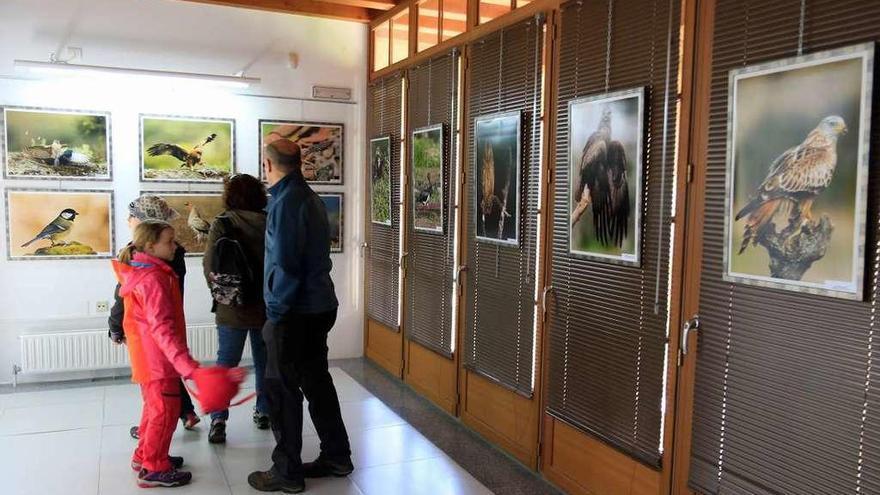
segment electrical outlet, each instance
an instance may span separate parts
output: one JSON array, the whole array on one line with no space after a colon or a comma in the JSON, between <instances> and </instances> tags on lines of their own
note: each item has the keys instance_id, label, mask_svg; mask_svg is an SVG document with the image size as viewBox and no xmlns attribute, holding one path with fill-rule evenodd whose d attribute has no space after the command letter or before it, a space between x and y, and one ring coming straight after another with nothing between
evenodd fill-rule
<instances>
[{"instance_id":1,"label":"electrical outlet","mask_svg":"<svg viewBox=\"0 0 880 495\"><path fill-rule=\"evenodd\" d=\"M109 302L107 301L97 301L95 306L97 314L104 314L109 312Z\"/></svg>"}]
</instances>

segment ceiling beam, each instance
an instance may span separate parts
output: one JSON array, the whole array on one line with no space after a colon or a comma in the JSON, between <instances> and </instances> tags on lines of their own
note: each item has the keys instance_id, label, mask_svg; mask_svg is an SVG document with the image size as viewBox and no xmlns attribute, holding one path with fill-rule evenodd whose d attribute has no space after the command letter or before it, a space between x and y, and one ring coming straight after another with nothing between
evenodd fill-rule
<instances>
[{"instance_id":1,"label":"ceiling beam","mask_svg":"<svg viewBox=\"0 0 880 495\"><path fill-rule=\"evenodd\" d=\"M396 6L395 0L319 0L320 2L342 5L357 7L382 11L388 11Z\"/></svg>"},{"instance_id":2,"label":"ceiling beam","mask_svg":"<svg viewBox=\"0 0 880 495\"><path fill-rule=\"evenodd\" d=\"M317 17L366 23L370 21L372 16L370 9L348 5L341 5L315 0L185 0L191 2L268 11Z\"/></svg>"}]
</instances>

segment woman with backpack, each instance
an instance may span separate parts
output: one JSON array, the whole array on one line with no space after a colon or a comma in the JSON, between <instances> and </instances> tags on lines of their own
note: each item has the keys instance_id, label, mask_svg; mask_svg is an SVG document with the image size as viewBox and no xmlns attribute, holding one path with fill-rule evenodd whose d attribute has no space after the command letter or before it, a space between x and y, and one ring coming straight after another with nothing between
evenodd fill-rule
<instances>
[{"instance_id":1,"label":"woman with backpack","mask_svg":"<svg viewBox=\"0 0 880 495\"><path fill-rule=\"evenodd\" d=\"M267 196L265 187L256 177L240 173L224 181L223 201L226 209L214 219L210 229L203 264L205 277L211 290L219 343L217 366L236 367L241 359L246 339L250 336L252 355L255 368L257 399L253 414L253 420L258 429L269 429L268 407L263 391L263 382L266 360L266 349L260 332L266 318L262 290ZM210 443L225 443L228 410L211 414L212 421L208 438Z\"/></svg>"}]
</instances>

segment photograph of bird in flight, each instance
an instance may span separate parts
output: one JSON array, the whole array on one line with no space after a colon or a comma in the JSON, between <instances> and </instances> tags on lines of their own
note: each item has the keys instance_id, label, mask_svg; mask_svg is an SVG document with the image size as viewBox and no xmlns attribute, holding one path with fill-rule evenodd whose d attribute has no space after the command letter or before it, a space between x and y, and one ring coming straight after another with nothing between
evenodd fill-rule
<instances>
[{"instance_id":1,"label":"photograph of bird in flight","mask_svg":"<svg viewBox=\"0 0 880 495\"><path fill-rule=\"evenodd\" d=\"M77 258L104 258L112 256L112 193L108 191L87 191L65 192L45 190L21 190L11 189L6 192L8 239L8 257L12 260L26 259Z\"/></svg>"},{"instance_id":2,"label":"photograph of bird in flight","mask_svg":"<svg viewBox=\"0 0 880 495\"><path fill-rule=\"evenodd\" d=\"M4 140L7 152L5 161L4 176L8 178L51 179L87 179L110 180L110 167L109 113L69 111L7 107L4 110Z\"/></svg>"},{"instance_id":3,"label":"photograph of bird in flight","mask_svg":"<svg viewBox=\"0 0 880 495\"><path fill-rule=\"evenodd\" d=\"M175 239L178 244L185 248L188 256L199 256L205 253L211 222L225 209L221 194L217 193L178 192L169 192L143 191L141 195L154 195L162 197L178 214L175 218L170 221L176 232Z\"/></svg>"},{"instance_id":4,"label":"photograph of bird in flight","mask_svg":"<svg viewBox=\"0 0 880 495\"><path fill-rule=\"evenodd\" d=\"M141 172L143 181L206 182L220 182L235 172L234 133L234 121L230 119L211 119L168 117L141 115Z\"/></svg>"},{"instance_id":5,"label":"photograph of bird in flight","mask_svg":"<svg viewBox=\"0 0 880 495\"><path fill-rule=\"evenodd\" d=\"M869 44L835 50L733 70L730 75L730 122L728 131L727 178L728 190L725 241L725 280L853 299L861 299L864 273L865 233L873 58L873 46Z\"/></svg>"},{"instance_id":6,"label":"photograph of bird in flight","mask_svg":"<svg viewBox=\"0 0 880 495\"><path fill-rule=\"evenodd\" d=\"M634 265L639 263L641 224L642 157L644 110L644 87L607 94L598 95L572 101L569 105L569 161L570 252L576 255L602 260Z\"/></svg>"}]
</instances>

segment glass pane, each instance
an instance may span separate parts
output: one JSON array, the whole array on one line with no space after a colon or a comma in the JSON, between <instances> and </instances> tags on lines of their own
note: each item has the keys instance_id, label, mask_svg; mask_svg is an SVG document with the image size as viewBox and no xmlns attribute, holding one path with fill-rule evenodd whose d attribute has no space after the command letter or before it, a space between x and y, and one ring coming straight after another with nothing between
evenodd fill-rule
<instances>
[{"instance_id":1,"label":"glass pane","mask_svg":"<svg viewBox=\"0 0 880 495\"><path fill-rule=\"evenodd\" d=\"M533 1L534 0L517 0L516 6L519 8L524 6L527 5Z\"/></svg>"},{"instance_id":2,"label":"glass pane","mask_svg":"<svg viewBox=\"0 0 880 495\"><path fill-rule=\"evenodd\" d=\"M390 22L387 21L377 26L373 30L373 58L374 56L373 70L379 70L389 65L389 38Z\"/></svg>"},{"instance_id":3,"label":"glass pane","mask_svg":"<svg viewBox=\"0 0 880 495\"><path fill-rule=\"evenodd\" d=\"M510 0L480 0L479 10L480 24L485 23L503 15L511 10L511 4Z\"/></svg>"},{"instance_id":4,"label":"glass pane","mask_svg":"<svg viewBox=\"0 0 880 495\"><path fill-rule=\"evenodd\" d=\"M439 31L439 0L427 0L419 4L418 13L418 51L421 51L437 44Z\"/></svg>"},{"instance_id":5,"label":"glass pane","mask_svg":"<svg viewBox=\"0 0 880 495\"><path fill-rule=\"evenodd\" d=\"M444 0L443 3L442 30L443 29L441 41L447 40L465 32L466 28L467 12L467 0Z\"/></svg>"},{"instance_id":6,"label":"glass pane","mask_svg":"<svg viewBox=\"0 0 880 495\"><path fill-rule=\"evenodd\" d=\"M391 22L392 30L392 48L391 63L393 64L405 59L409 54L409 8L402 10L397 16L393 17Z\"/></svg>"}]
</instances>

